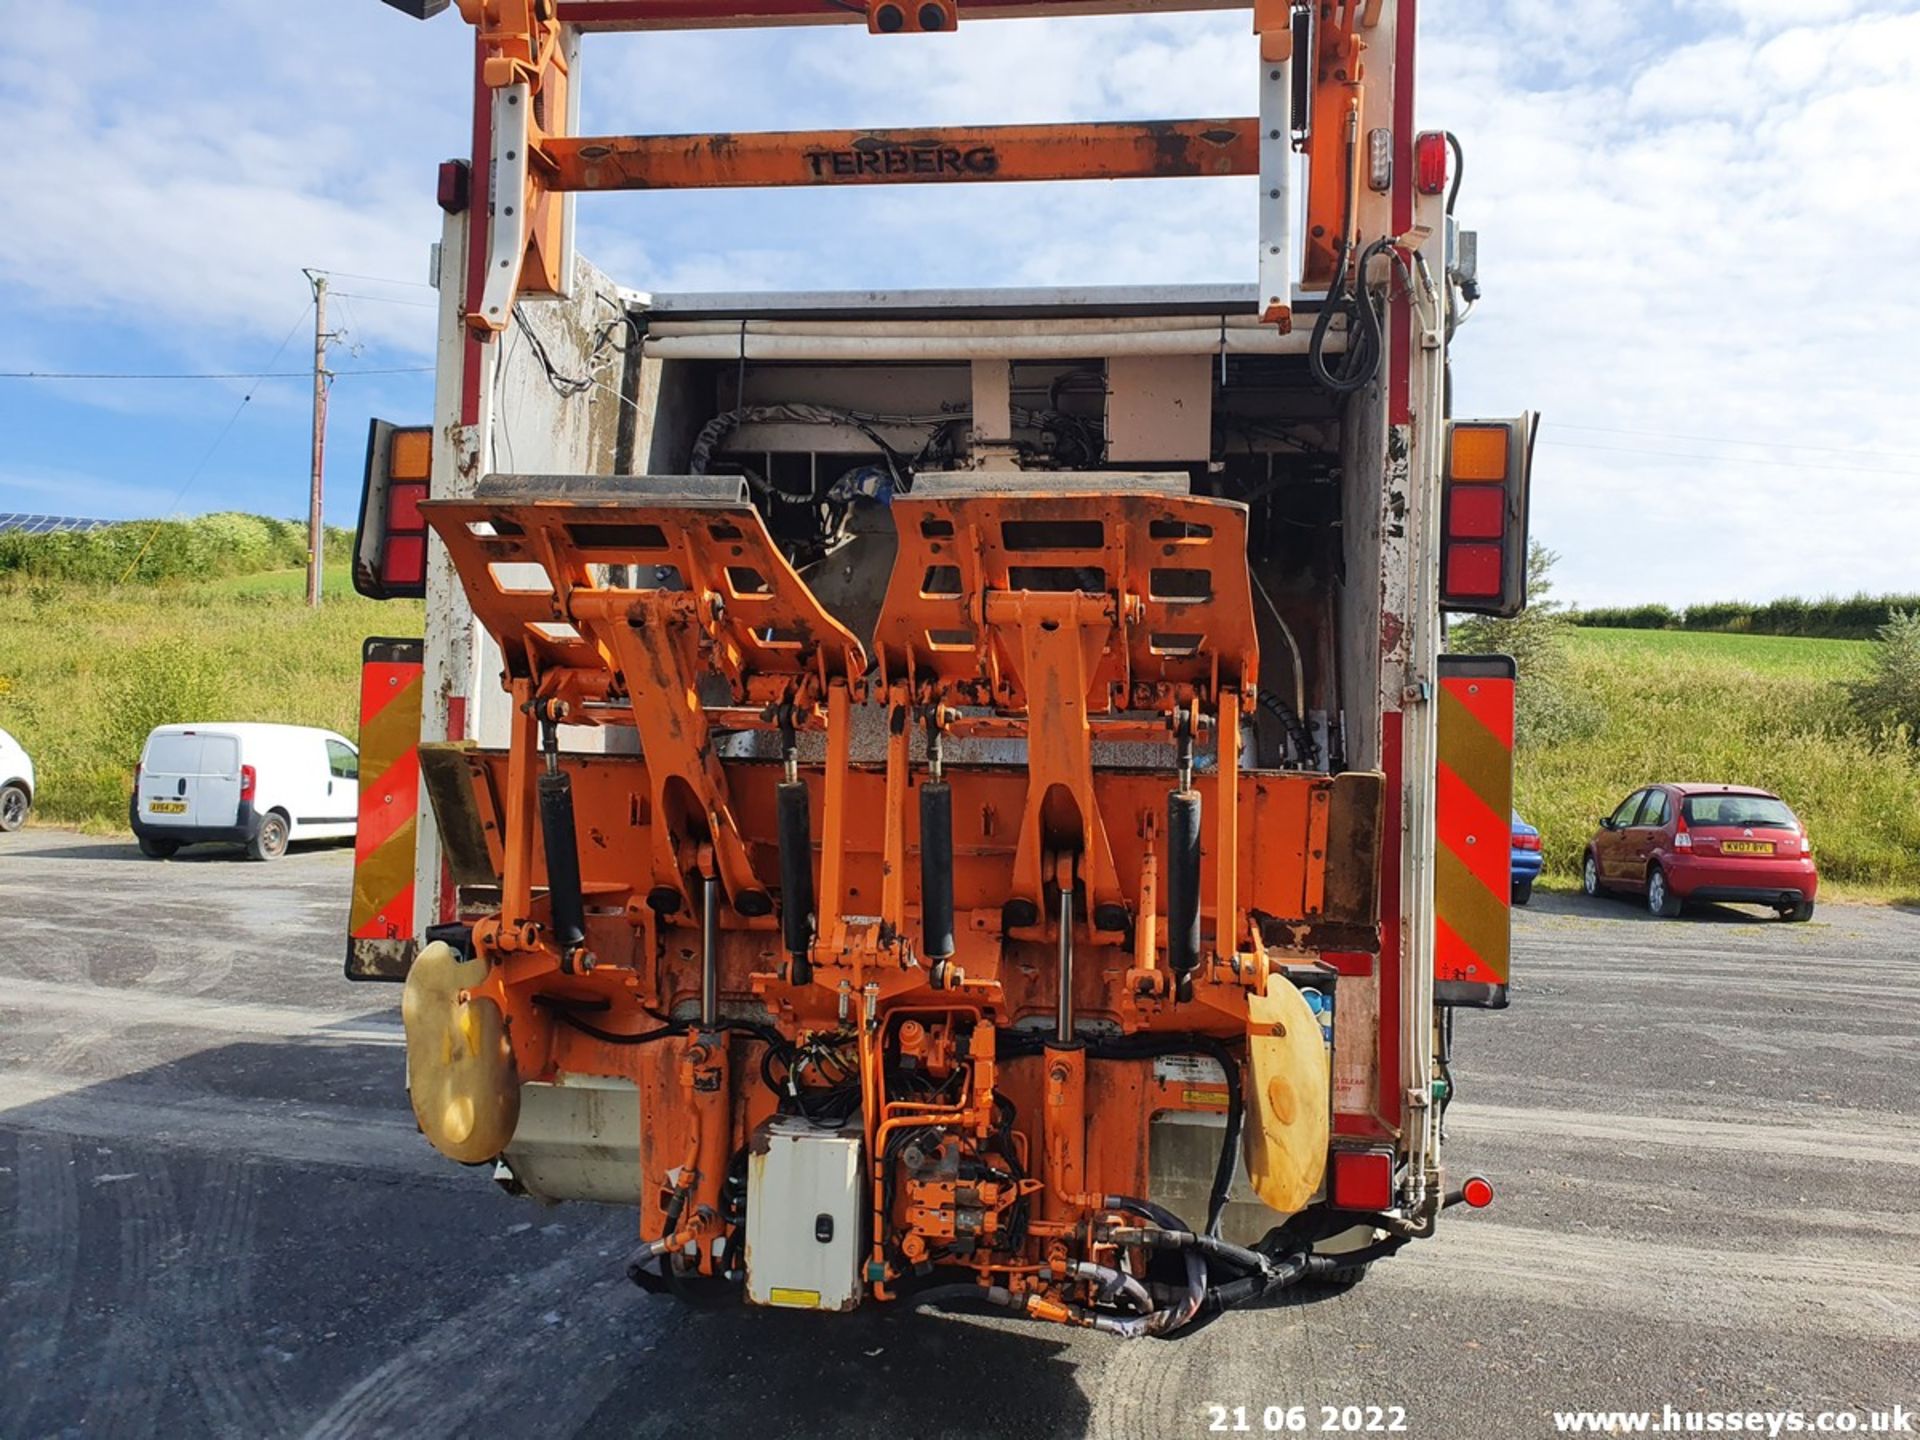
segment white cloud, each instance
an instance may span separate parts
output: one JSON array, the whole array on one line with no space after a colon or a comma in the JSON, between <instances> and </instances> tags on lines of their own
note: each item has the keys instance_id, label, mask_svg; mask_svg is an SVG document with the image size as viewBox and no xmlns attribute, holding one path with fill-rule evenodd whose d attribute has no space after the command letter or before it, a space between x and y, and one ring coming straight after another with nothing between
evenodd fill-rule
<instances>
[{"instance_id":1,"label":"white cloud","mask_svg":"<svg viewBox=\"0 0 1920 1440\"><path fill-rule=\"evenodd\" d=\"M1920 552L1919 462L1906 458L1920 298L1912 281L1920 174L1908 151L1920 119L1920 15L1847 0L1487 0L1424 10L1418 113L1461 134L1468 152L1461 218L1480 232L1485 301L1458 338L1454 380L1462 413L1543 409L1535 532L1565 553L1561 592L1589 602L1913 587L1909 556ZM439 222L431 197L433 161L466 148L469 33L451 14L422 27L367 0L348 6L83 7L0 2L10 53L0 80L0 182L17 201L0 243L8 308L38 323L11 327L0 348L39 361L68 354L95 323L135 321L210 367L275 344L302 299L300 265L414 278ZM1240 114L1252 106L1253 52L1245 12L966 24L956 36L875 38L854 27L590 39L582 79L587 131L645 132ZM1250 280L1254 253L1249 182L1169 182L602 197L581 200L582 249L622 284L655 289ZM432 312L365 300L341 308L362 339L427 352Z\"/></svg>"}]
</instances>

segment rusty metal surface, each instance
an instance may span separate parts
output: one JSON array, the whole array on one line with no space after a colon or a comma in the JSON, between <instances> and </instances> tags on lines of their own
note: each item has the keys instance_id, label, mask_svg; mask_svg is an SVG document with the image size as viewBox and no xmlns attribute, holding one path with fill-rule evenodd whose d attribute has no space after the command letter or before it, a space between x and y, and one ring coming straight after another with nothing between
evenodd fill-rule
<instances>
[{"instance_id":1,"label":"rusty metal surface","mask_svg":"<svg viewBox=\"0 0 1920 1440\"><path fill-rule=\"evenodd\" d=\"M1246 175L1257 172L1257 121L1246 118L1160 121L638 136L552 137L541 148L551 164L550 188L559 192L582 191L821 186L1139 178L1183 178Z\"/></svg>"}]
</instances>

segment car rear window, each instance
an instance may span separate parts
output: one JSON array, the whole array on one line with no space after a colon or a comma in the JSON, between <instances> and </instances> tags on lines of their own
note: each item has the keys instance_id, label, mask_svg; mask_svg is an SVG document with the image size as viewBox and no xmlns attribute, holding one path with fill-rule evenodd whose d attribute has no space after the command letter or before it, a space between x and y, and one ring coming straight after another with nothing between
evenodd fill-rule
<instances>
[{"instance_id":1,"label":"car rear window","mask_svg":"<svg viewBox=\"0 0 1920 1440\"><path fill-rule=\"evenodd\" d=\"M1791 810L1780 800L1765 796L1734 794L1688 796L1685 803L1685 816L1689 823L1704 826L1732 826L1795 829L1797 823Z\"/></svg>"},{"instance_id":2,"label":"car rear window","mask_svg":"<svg viewBox=\"0 0 1920 1440\"><path fill-rule=\"evenodd\" d=\"M224 776L237 773L238 741L231 735L205 735L175 732L150 736L144 767L148 773L181 776Z\"/></svg>"}]
</instances>

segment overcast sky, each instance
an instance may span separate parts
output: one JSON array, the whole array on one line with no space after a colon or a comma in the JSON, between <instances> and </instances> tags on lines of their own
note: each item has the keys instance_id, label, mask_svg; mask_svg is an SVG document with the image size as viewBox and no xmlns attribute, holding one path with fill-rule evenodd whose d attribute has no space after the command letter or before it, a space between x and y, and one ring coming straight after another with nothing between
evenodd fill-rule
<instances>
[{"instance_id":1,"label":"overcast sky","mask_svg":"<svg viewBox=\"0 0 1920 1440\"><path fill-rule=\"evenodd\" d=\"M1427 1L1417 95L1420 124L1456 130L1468 153L1460 217L1479 232L1484 301L1455 341L1456 414L1545 413L1535 472L1534 534L1562 553L1560 594L1588 604L1920 589L1920 459L1909 441L1920 409L1920 11L1844 0ZM180 7L133 0L0 0L1 132L0 371L302 371L312 356L305 265L335 274L329 520L352 524L367 417L427 419L434 329L425 253L438 232L433 166L467 147L471 33L452 11L422 25L372 0L225 0ZM966 24L957 36L872 38L859 28L590 38L583 68L584 131L625 132L1232 114L1253 109L1252 44L1244 11L1208 15ZM581 202L581 249L622 283L644 290L1252 280L1253 195L1247 180L600 197ZM305 513L309 391L298 376L251 381L0 381L0 509L121 518L239 508L291 516Z\"/></svg>"}]
</instances>

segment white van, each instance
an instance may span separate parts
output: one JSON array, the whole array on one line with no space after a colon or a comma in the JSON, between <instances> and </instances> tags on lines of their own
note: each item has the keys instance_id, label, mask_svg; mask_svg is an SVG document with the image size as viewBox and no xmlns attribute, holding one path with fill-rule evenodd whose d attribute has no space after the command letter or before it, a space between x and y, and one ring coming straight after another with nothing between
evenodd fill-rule
<instances>
[{"instance_id":1,"label":"white van","mask_svg":"<svg viewBox=\"0 0 1920 1440\"><path fill-rule=\"evenodd\" d=\"M291 841L352 837L357 831L358 749L342 736L325 729L262 723L164 725L152 731L144 747L130 804L130 822L144 854L167 859L183 845L211 840L243 843L253 859L278 859Z\"/></svg>"}]
</instances>

